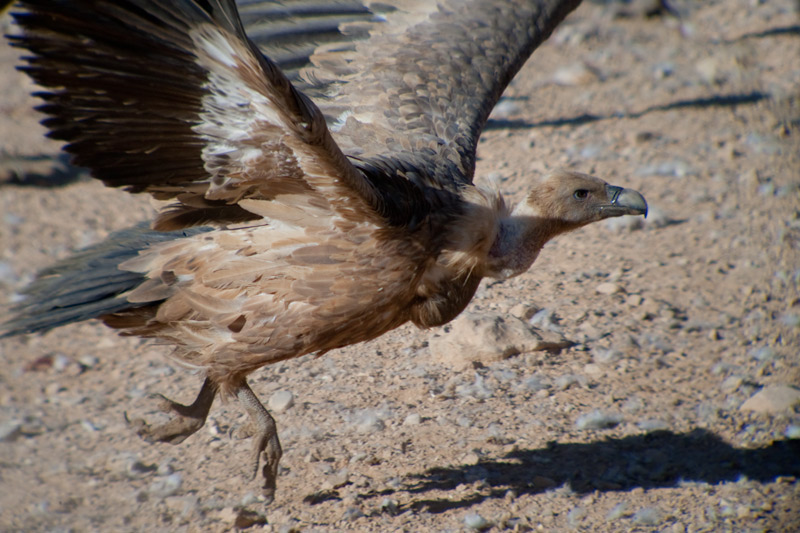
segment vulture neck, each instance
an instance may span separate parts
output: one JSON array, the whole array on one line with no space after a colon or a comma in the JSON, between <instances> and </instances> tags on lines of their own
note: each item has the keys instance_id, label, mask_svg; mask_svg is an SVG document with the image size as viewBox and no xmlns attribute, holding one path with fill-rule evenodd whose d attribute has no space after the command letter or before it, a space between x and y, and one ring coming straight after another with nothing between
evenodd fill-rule
<instances>
[{"instance_id":1,"label":"vulture neck","mask_svg":"<svg viewBox=\"0 0 800 533\"><path fill-rule=\"evenodd\" d=\"M489 252L486 276L499 279L507 279L518 275L528 270L535 260L543 246L552 238L561 233L574 229L580 225L561 220L538 216L513 214L500 220L497 236Z\"/></svg>"}]
</instances>

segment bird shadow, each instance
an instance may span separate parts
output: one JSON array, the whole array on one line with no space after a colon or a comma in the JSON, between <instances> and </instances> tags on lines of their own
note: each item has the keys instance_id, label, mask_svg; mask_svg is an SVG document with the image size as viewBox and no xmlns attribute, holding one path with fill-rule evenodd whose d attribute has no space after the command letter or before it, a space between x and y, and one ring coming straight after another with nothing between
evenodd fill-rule
<instances>
[{"instance_id":1,"label":"bird shadow","mask_svg":"<svg viewBox=\"0 0 800 533\"><path fill-rule=\"evenodd\" d=\"M509 490L519 495L540 493L556 487L566 486L575 493L627 491L637 488L649 489L677 486L684 482L698 482L716 484L745 478L762 482L772 481L781 476L800 476L800 440L781 440L760 448L738 448L727 443L718 436L706 430L697 429L687 433L656 431L645 434L585 443L549 443L545 448L516 450L498 458L485 458L476 464L436 467L408 477L402 488L382 490L374 495L386 497L398 491L416 495L404 508L435 513L472 506L488 499L504 498ZM429 492L451 491L460 485L482 480L482 489L469 493L460 499L428 497Z\"/></svg>"},{"instance_id":2,"label":"bird shadow","mask_svg":"<svg viewBox=\"0 0 800 533\"><path fill-rule=\"evenodd\" d=\"M71 164L69 154L63 152L53 155L45 154L13 156L0 152L0 187L11 186L50 188L62 187L88 177L88 170Z\"/></svg>"},{"instance_id":3,"label":"bird shadow","mask_svg":"<svg viewBox=\"0 0 800 533\"><path fill-rule=\"evenodd\" d=\"M795 24L786 26L771 28L766 30L746 33L736 38L725 41L727 43L733 43L752 38L764 38L780 36L787 36L800 35L800 25Z\"/></svg>"},{"instance_id":4,"label":"bird shadow","mask_svg":"<svg viewBox=\"0 0 800 533\"><path fill-rule=\"evenodd\" d=\"M753 104L769 98L769 94L758 91L753 92L721 95L680 100L664 104L650 106L640 111L628 112L619 112L607 114L599 114L585 113L573 116L532 122L522 119L489 119L485 129L531 129L545 127L577 126L607 120L628 118L633 119L639 118L650 113L689 108L704 108L717 107L722 108Z\"/></svg>"}]
</instances>

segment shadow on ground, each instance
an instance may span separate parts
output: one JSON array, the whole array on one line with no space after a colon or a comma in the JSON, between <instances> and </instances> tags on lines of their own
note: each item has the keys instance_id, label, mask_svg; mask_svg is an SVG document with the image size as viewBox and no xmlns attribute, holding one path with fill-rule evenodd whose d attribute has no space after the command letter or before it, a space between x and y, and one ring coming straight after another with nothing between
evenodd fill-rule
<instances>
[{"instance_id":1,"label":"shadow on ground","mask_svg":"<svg viewBox=\"0 0 800 533\"><path fill-rule=\"evenodd\" d=\"M520 119L489 119L485 129L527 129L547 127L575 126L607 120L625 118L634 119L639 118L653 112L667 111L676 109L720 107L722 108L753 104L769 98L768 94L757 91L747 93L722 95L674 101L670 103L650 106L640 111L614 113L602 115L587 113L571 117L564 117L533 122Z\"/></svg>"},{"instance_id":2,"label":"shadow on ground","mask_svg":"<svg viewBox=\"0 0 800 533\"><path fill-rule=\"evenodd\" d=\"M383 491L366 496L385 496L401 492L422 496L406 505L406 509L423 510L435 513L472 506L490 498L504 498L509 489L521 494L534 494L565 485L577 493L616 491L629 491L636 488L650 489L677 486L684 481L717 484L746 478L763 482L773 481L780 476L800 476L800 440L777 441L766 447L751 449L733 447L711 432L699 429L688 433L678 434L665 430L640 435L589 443L552 443L545 448L516 450L501 458L481 460L478 464L435 468L410 477L402 489ZM467 494L461 499L425 498L424 494L436 491L453 491L458 485L484 479L485 489Z\"/></svg>"},{"instance_id":3,"label":"shadow on ground","mask_svg":"<svg viewBox=\"0 0 800 533\"><path fill-rule=\"evenodd\" d=\"M528 129L546 127L576 126L606 120L622 118L638 118L653 112L685 108L732 107L754 104L770 97L765 93L755 91L750 93L722 95L678 101L660 105L651 106L638 112L616 113L601 115L587 113L571 117L564 117L533 122L522 119L489 119L485 129ZM87 170L69 164L69 154L61 153L55 156L49 155L17 156L13 157L0 153L0 186L5 185L44 187L56 187L65 186L88 176Z\"/></svg>"},{"instance_id":4,"label":"shadow on ground","mask_svg":"<svg viewBox=\"0 0 800 533\"><path fill-rule=\"evenodd\" d=\"M71 155L62 152L55 155L44 154L13 156L0 151L0 187L9 185L31 187L40 187L44 188L65 186L88 177L88 170L74 166L70 162Z\"/></svg>"}]
</instances>

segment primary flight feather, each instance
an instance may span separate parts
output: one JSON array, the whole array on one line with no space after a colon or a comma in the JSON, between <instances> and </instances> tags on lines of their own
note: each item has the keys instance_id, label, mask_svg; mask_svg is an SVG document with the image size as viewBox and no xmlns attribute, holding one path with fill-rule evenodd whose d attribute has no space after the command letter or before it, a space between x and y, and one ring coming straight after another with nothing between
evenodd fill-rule
<instances>
[{"instance_id":1,"label":"primary flight feather","mask_svg":"<svg viewBox=\"0 0 800 533\"><path fill-rule=\"evenodd\" d=\"M465 309L483 277L506 278L526 272L548 239L606 217L646 214L647 206L640 194L579 173L563 171L532 180L524 200L512 210L497 193L473 185L477 140L493 106L526 59L580 0L479 0L362 4L354 1L241 3L251 40L232 0L29 0L15 16L23 32L11 41L31 52L24 70L46 90L40 94L50 136L66 141L65 150L107 185L147 193L166 202L151 226L128 229L40 273L4 328L6 335L36 332L96 316L124 333L173 342L175 359L203 371L206 379L194 403L186 406L165 400L172 421L157 427L133 420L140 435L151 441L180 442L201 427L218 392L238 397L256 428L251 463L255 474L263 455L263 490L268 498L274 493L281 450L274 421L247 384L247 375L264 365L310 353L318 353L372 339L409 321L423 328L445 324Z\"/></svg>"}]
</instances>

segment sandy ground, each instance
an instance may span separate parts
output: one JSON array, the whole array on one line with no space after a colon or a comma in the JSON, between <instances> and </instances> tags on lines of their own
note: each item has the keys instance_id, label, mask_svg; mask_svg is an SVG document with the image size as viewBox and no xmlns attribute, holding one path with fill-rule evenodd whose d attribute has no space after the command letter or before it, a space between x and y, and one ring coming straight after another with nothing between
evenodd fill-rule
<instances>
[{"instance_id":1,"label":"sandy ground","mask_svg":"<svg viewBox=\"0 0 800 533\"><path fill-rule=\"evenodd\" d=\"M124 422L124 413L153 417L153 392L186 402L193 398L203 378L169 364L166 347L116 335L96 322L73 325L47 334L0 340L0 531L223 531L243 526L259 531L790 531L800 527L800 375L800 27L796 3L787 0L678 2L683 16L620 16L620 3L583 5L532 58L512 85L480 146L479 175L497 177L512 200L518 198L530 176L558 167L577 169L644 192L653 210L644 225L631 220L595 225L550 243L529 273L503 283L484 283L469 312L532 315L537 326L560 333L576 345L556 353L534 352L461 368L446 357L433 358L429 342L449 329L422 331L405 326L373 342L275 365L252 376L253 390L273 406L285 451L276 502L266 507L244 474L249 442L230 436L246 419L236 404L216 405L205 428L180 446L144 444ZM6 307L39 268L152 214L149 202L71 175L62 166L49 176L58 145L43 139L27 79L13 71L17 54L4 44L0 50L0 149L0 305Z\"/></svg>"}]
</instances>

